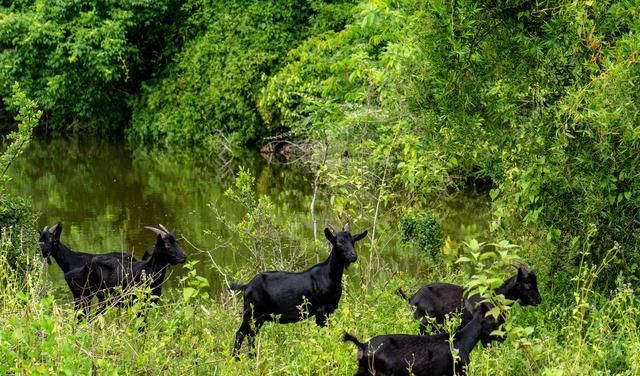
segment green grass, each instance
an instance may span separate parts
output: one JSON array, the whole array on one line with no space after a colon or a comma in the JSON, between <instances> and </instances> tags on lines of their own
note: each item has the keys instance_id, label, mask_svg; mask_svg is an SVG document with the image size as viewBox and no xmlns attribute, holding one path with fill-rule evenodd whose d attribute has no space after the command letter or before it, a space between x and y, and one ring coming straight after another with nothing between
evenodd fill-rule
<instances>
[{"instance_id":1,"label":"green grass","mask_svg":"<svg viewBox=\"0 0 640 376\"><path fill-rule=\"evenodd\" d=\"M410 291L426 281L460 279L461 275L446 275L440 264L423 265L428 274L416 277L398 271L382 270L372 282L362 284L360 277L369 270L362 265L350 268L346 274L345 291L339 307L325 328L318 328L312 319L289 325L266 324L256 339L256 357L247 356L247 345L243 345L240 362L232 358L231 349L240 319L242 297L223 290L215 298L204 295L185 301L180 289L166 291L159 305L148 310L146 330L139 332L141 321L137 316L142 304L125 309L111 309L88 323L75 324L70 297L49 295L50 285L39 277L11 284L11 271L0 261L0 299L0 374L90 374L96 371L98 375L139 374L272 375L352 375L356 368L356 348L341 341L342 335L347 330L363 341L375 335L393 333L417 333L418 325L412 318L411 308L393 293L400 286ZM607 296L590 292L583 296L587 305L577 308L570 287L556 292L547 290L546 276L542 278L541 288L544 301L539 307L512 307L509 324L516 327L505 342L485 348L478 346L472 354L471 375L596 375L640 375L639 301L630 287L622 285ZM525 336L527 326L533 328L531 334ZM588 291L583 287L578 296Z\"/></svg>"}]
</instances>

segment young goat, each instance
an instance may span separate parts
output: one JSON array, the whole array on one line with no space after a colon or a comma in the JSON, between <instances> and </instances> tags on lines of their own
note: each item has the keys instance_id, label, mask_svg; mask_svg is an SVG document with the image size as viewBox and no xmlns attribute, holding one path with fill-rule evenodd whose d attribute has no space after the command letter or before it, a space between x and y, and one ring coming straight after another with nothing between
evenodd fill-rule
<instances>
[{"instance_id":1,"label":"young goat","mask_svg":"<svg viewBox=\"0 0 640 376\"><path fill-rule=\"evenodd\" d=\"M280 271L271 271L258 274L246 285L233 284L230 289L244 291L244 309L242 323L236 334L236 338L233 353L236 357L245 336L249 336L249 347L253 349L253 339L264 323L277 319L281 323L292 323L297 322L305 318L303 310L308 311L309 316L315 316L316 324L321 327L326 325L327 317L337 309L342 292L342 276L345 267L357 260L357 255L355 251L355 243L367 236L367 230L352 237L347 223L341 231L335 235L326 227L324 231L325 235L331 245L331 251L328 259L304 271L296 273ZM250 321L255 320L255 330L251 329Z\"/></svg>"},{"instance_id":2,"label":"young goat","mask_svg":"<svg viewBox=\"0 0 640 376\"><path fill-rule=\"evenodd\" d=\"M462 313L462 326L466 325L472 318L472 313L465 309L465 300L463 296L464 288L458 285L446 283L432 283L421 288L418 292L408 299L402 290L398 289L397 293L415 307L414 318L421 320L420 331L421 335L425 333L427 324L427 316L435 319L436 323L441 324L445 321L445 316L457 311ZM516 275L510 278L493 292L497 295L501 294L507 299L520 302L524 306L536 306L541 303L541 297L537 285L537 279L534 271L529 270L526 266L520 265ZM473 305L478 304L481 298L475 295L466 299ZM504 318L500 318L500 324L504 323ZM491 340L497 340L493 336Z\"/></svg>"},{"instance_id":3,"label":"young goat","mask_svg":"<svg viewBox=\"0 0 640 376\"><path fill-rule=\"evenodd\" d=\"M101 293L116 299L116 305L121 306L124 298L121 294L136 286L147 284L151 289L152 301L156 302L161 294L162 284L164 280L167 266L179 264L186 262L186 256L184 252L176 241L174 235L175 230L170 233L164 226L160 225L163 230L151 227L144 227L157 234L154 250L149 257L142 261L134 261L127 263L111 257L95 256L88 265L80 269L75 269L65 274L65 278L74 291L74 296L78 293L80 297L75 306L83 307L84 317L89 317L91 299ZM105 305L101 304L98 314L105 310Z\"/></svg>"},{"instance_id":4,"label":"young goat","mask_svg":"<svg viewBox=\"0 0 640 376\"><path fill-rule=\"evenodd\" d=\"M64 226L60 222L50 228L45 226L40 235L39 243L43 257L50 265L52 256L65 274L75 269L80 269L91 262L94 257L99 256L113 259L119 262L129 264L137 259L131 255L121 252L114 252L103 254L93 254L82 252L74 251L59 241ZM78 302L80 298L79 292L67 281L76 303L76 309L79 309ZM104 299L104 295L100 293L96 296L101 303Z\"/></svg>"},{"instance_id":5,"label":"young goat","mask_svg":"<svg viewBox=\"0 0 640 376\"><path fill-rule=\"evenodd\" d=\"M351 341L359 347L357 357L359 366L355 376L373 375L380 376L391 375L398 376L402 375L427 376L455 375L464 375L470 360L470 353L480 339L488 337L492 331L497 328L497 324L493 316L485 317L490 308L487 304L481 304L480 308L467 307L473 311L472 320L454 334L453 341L453 346L458 352L459 357L454 363L448 334L428 335L409 335L403 334L383 335L374 337L366 343L362 343L355 337L347 333L344 334L344 341Z\"/></svg>"}]
</instances>

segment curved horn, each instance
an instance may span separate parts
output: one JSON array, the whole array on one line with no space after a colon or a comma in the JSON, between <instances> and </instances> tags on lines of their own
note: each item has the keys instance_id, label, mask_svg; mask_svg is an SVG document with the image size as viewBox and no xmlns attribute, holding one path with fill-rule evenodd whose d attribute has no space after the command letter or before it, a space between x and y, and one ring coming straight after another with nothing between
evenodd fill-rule
<instances>
[{"instance_id":1,"label":"curved horn","mask_svg":"<svg viewBox=\"0 0 640 376\"><path fill-rule=\"evenodd\" d=\"M350 227L348 221L343 227L343 231L346 232L350 232Z\"/></svg>"},{"instance_id":2,"label":"curved horn","mask_svg":"<svg viewBox=\"0 0 640 376\"><path fill-rule=\"evenodd\" d=\"M166 232L164 233L170 233L170 232L164 225L160 224L159 223L160 228L164 231Z\"/></svg>"},{"instance_id":3,"label":"curved horn","mask_svg":"<svg viewBox=\"0 0 640 376\"><path fill-rule=\"evenodd\" d=\"M158 229L150 226L145 226L143 227L149 230L150 230L158 235L163 236L163 237L167 234L161 230Z\"/></svg>"},{"instance_id":4,"label":"curved horn","mask_svg":"<svg viewBox=\"0 0 640 376\"><path fill-rule=\"evenodd\" d=\"M59 223L57 223L48 230L49 232L54 233L56 229L57 228Z\"/></svg>"},{"instance_id":5,"label":"curved horn","mask_svg":"<svg viewBox=\"0 0 640 376\"><path fill-rule=\"evenodd\" d=\"M47 231L48 230L48 226L45 225L45 226L42 231L43 233Z\"/></svg>"}]
</instances>

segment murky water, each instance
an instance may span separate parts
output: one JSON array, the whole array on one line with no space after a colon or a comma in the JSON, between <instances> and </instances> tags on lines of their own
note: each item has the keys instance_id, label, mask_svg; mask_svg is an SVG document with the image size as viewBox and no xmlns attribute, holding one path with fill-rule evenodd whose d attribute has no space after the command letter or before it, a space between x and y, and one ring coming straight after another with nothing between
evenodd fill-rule
<instances>
[{"instance_id":1,"label":"murky water","mask_svg":"<svg viewBox=\"0 0 640 376\"><path fill-rule=\"evenodd\" d=\"M96 253L124 250L139 257L154 243L154 235L142 226L163 224L170 229L174 228L187 239L182 244L190 259L199 259L198 272L209 279L214 290L222 287L221 275L213 267L209 256L186 244L187 240L197 248L210 250L217 264L231 271L239 262L246 262L246 250L225 246L238 235L230 232L225 222L238 222L246 210L223 193L234 184L235 175L241 166L255 175L255 193L269 197L273 203L273 215L279 223L295 227L294 231L299 237L313 236L313 225L309 209L313 191L313 173L296 165L269 164L258 154L247 154L241 158L191 153L176 154L168 151L130 150L118 144L98 141L34 140L29 148L12 167L14 193L30 197L36 211L40 213L38 223L40 228L62 221L64 228L61 241L73 249ZM467 233L481 233L486 230L489 206L486 196L471 192L461 192L443 201L438 208L446 233L454 238L461 238ZM335 214L320 200L316 207L316 218L319 224L335 221ZM67 290L59 268L53 263L47 271L60 290ZM300 265L311 265L317 257L301 261ZM172 278L182 273L181 268L175 268ZM387 257L396 257L391 251Z\"/></svg>"}]
</instances>

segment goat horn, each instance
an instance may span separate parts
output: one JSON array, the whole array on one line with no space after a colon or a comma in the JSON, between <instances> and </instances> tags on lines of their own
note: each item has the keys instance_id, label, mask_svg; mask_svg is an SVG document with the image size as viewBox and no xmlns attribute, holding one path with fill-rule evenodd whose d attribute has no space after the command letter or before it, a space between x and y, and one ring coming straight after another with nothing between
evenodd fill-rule
<instances>
[{"instance_id":1,"label":"goat horn","mask_svg":"<svg viewBox=\"0 0 640 376\"><path fill-rule=\"evenodd\" d=\"M343 227L343 231L346 232L350 232L350 227L348 221Z\"/></svg>"},{"instance_id":2,"label":"goat horn","mask_svg":"<svg viewBox=\"0 0 640 376\"><path fill-rule=\"evenodd\" d=\"M160 228L164 231L166 232L164 233L170 233L170 232L164 225L160 224L159 223Z\"/></svg>"},{"instance_id":3,"label":"goat horn","mask_svg":"<svg viewBox=\"0 0 640 376\"><path fill-rule=\"evenodd\" d=\"M43 233L47 231L48 227L48 226L45 225L45 226L42 231Z\"/></svg>"},{"instance_id":4,"label":"goat horn","mask_svg":"<svg viewBox=\"0 0 640 376\"><path fill-rule=\"evenodd\" d=\"M158 235L163 236L167 235L163 231L153 227L149 226L145 226L143 227L149 230L150 230Z\"/></svg>"},{"instance_id":5,"label":"goat horn","mask_svg":"<svg viewBox=\"0 0 640 376\"><path fill-rule=\"evenodd\" d=\"M58 226L58 224L55 224L55 225L51 227L48 231L52 233L54 233L56 229Z\"/></svg>"},{"instance_id":6,"label":"goat horn","mask_svg":"<svg viewBox=\"0 0 640 376\"><path fill-rule=\"evenodd\" d=\"M336 231L333 225L331 224L327 224L326 227L327 228L334 234L336 233Z\"/></svg>"}]
</instances>

